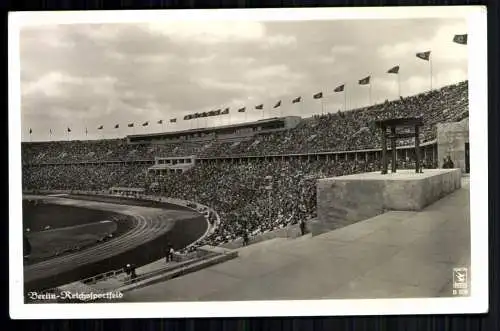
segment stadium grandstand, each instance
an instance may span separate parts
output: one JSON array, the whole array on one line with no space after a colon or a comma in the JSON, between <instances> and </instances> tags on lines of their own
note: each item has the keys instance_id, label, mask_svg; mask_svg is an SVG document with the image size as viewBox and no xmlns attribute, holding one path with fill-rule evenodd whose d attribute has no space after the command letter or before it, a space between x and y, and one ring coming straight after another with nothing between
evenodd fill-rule
<instances>
[{"instance_id":1,"label":"stadium grandstand","mask_svg":"<svg viewBox=\"0 0 500 331\"><path fill-rule=\"evenodd\" d=\"M424 168L438 168L436 134L436 123L457 122L468 117L468 82L465 81L428 92L364 108L303 118L292 116L275 118L243 124L156 134L134 135L121 139L77 141L22 142L23 190L71 190L108 191L112 188L135 188L141 192L197 202L210 207L220 215L221 222L214 232L196 245L220 245L241 237L245 232L254 235L316 217L316 180L320 178L380 170L381 139L373 123L378 120L407 117L422 117L424 125L420 134ZM415 157L412 139L398 141L398 168L414 168Z\"/></svg>"}]
</instances>

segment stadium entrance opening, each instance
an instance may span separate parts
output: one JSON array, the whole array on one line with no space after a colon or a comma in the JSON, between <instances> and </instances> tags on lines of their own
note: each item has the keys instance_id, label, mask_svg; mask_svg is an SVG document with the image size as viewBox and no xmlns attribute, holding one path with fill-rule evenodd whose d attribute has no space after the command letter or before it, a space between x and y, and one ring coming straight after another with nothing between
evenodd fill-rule
<instances>
[{"instance_id":1,"label":"stadium entrance opening","mask_svg":"<svg viewBox=\"0 0 500 331\"><path fill-rule=\"evenodd\" d=\"M465 143L465 172L468 173L470 172L470 161L469 146L469 142Z\"/></svg>"}]
</instances>

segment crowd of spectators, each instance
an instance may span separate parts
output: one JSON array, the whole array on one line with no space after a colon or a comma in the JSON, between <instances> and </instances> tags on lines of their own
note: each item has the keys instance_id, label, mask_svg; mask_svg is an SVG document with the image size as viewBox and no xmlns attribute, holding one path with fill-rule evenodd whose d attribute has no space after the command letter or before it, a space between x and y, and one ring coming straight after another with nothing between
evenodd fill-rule
<instances>
[{"instance_id":1,"label":"crowd of spectators","mask_svg":"<svg viewBox=\"0 0 500 331\"><path fill-rule=\"evenodd\" d=\"M221 221L215 232L198 244L206 244L217 245L226 243L247 233L252 236L263 232L270 231L313 218L316 214L316 180L320 178L379 170L378 160L358 160L350 158L340 160L326 159L305 159L297 158L286 160L278 159L265 161L257 160L245 163L215 162L207 164L200 164L183 173L154 176L153 173L147 173L147 165L134 163L98 164L83 163L77 164L24 167L23 172L23 188L28 189L55 190L80 190L99 191L106 190L113 186L143 188L146 194L158 195L198 202L212 208L219 214ZM399 167L414 167L411 160L399 160Z\"/></svg>"},{"instance_id":2,"label":"crowd of spectators","mask_svg":"<svg viewBox=\"0 0 500 331\"><path fill-rule=\"evenodd\" d=\"M68 141L29 143L22 143L23 163L61 163L84 162L153 160L155 156L179 156L196 155L202 157L221 157L241 155L260 156L265 155L311 153L317 152L340 151L379 148L381 144L380 136L375 127L374 121L391 118L410 117L423 117L424 126L421 132L421 143L436 139L435 123L461 120L468 116L468 81L417 95L360 109L306 118L294 129L278 132L257 134L237 141L219 141L215 138L211 141L194 141L172 142L161 144L128 144L125 139L114 139L91 141ZM398 141L400 145L413 144L412 139Z\"/></svg>"},{"instance_id":3,"label":"crowd of spectators","mask_svg":"<svg viewBox=\"0 0 500 331\"><path fill-rule=\"evenodd\" d=\"M127 163L91 164L80 163L82 164L64 164L36 166L24 166L22 173L23 188L31 190L33 189L40 190L82 190L97 191L106 190L113 186L122 187L143 187L147 173L147 166L135 163L125 164Z\"/></svg>"},{"instance_id":4,"label":"crowd of spectators","mask_svg":"<svg viewBox=\"0 0 500 331\"><path fill-rule=\"evenodd\" d=\"M422 117L424 124L420 136L421 143L436 139L436 123L458 121L468 116L468 82L462 82L457 84L409 97L364 108L344 112L340 111L335 113L315 116L303 120L299 126L292 130L278 133L257 135L252 141L236 145L232 142L222 143L221 151L228 151L230 155L253 155L292 154L318 152L360 150L365 149L381 148L380 134L373 123L378 120L407 117ZM409 145L413 143L413 139L399 140L398 145ZM210 154L220 154L214 147L210 150Z\"/></svg>"}]
</instances>

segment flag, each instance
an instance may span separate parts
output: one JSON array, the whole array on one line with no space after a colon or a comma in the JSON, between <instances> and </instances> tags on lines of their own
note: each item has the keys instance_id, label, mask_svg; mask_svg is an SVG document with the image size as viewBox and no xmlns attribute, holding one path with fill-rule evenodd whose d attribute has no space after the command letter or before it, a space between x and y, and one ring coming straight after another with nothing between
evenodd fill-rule
<instances>
[{"instance_id":1,"label":"flag","mask_svg":"<svg viewBox=\"0 0 500 331\"><path fill-rule=\"evenodd\" d=\"M462 34L464 35L455 35L453 39L453 42L464 45L467 45L468 35L466 34Z\"/></svg>"},{"instance_id":2,"label":"flag","mask_svg":"<svg viewBox=\"0 0 500 331\"><path fill-rule=\"evenodd\" d=\"M163 120L160 120L156 123L159 124L163 124Z\"/></svg>"},{"instance_id":3,"label":"flag","mask_svg":"<svg viewBox=\"0 0 500 331\"><path fill-rule=\"evenodd\" d=\"M429 61L430 57L431 51L425 51L427 52L422 52L416 53L416 57L421 59L424 60Z\"/></svg>"},{"instance_id":4,"label":"flag","mask_svg":"<svg viewBox=\"0 0 500 331\"><path fill-rule=\"evenodd\" d=\"M52 135L52 129L49 129L49 134Z\"/></svg>"},{"instance_id":5,"label":"flag","mask_svg":"<svg viewBox=\"0 0 500 331\"><path fill-rule=\"evenodd\" d=\"M238 112L245 112L246 111L246 107L241 107L243 108L238 109Z\"/></svg>"},{"instance_id":6,"label":"flag","mask_svg":"<svg viewBox=\"0 0 500 331\"><path fill-rule=\"evenodd\" d=\"M128 127L134 127L134 123L130 123L129 122Z\"/></svg>"},{"instance_id":7,"label":"flag","mask_svg":"<svg viewBox=\"0 0 500 331\"><path fill-rule=\"evenodd\" d=\"M263 104L259 104L261 105L257 105L255 108L255 109L260 110L264 109L263 108Z\"/></svg>"},{"instance_id":8,"label":"flag","mask_svg":"<svg viewBox=\"0 0 500 331\"><path fill-rule=\"evenodd\" d=\"M85 128L85 133L87 137L88 134L88 130L89 129ZM52 132L51 131L51 133L52 133Z\"/></svg>"},{"instance_id":9,"label":"flag","mask_svg":"<svg viewBox=\"0 0 500 331\"><path fill-rule=\"evenodd\" d=\"M170 123L176 123L177 121L177 119L176 118L172 118L171 120L170 118Z\"/></svg>"},{"instance_id":10,"label":"flag","mask_svg":"<svg viewBox=\"0 0 500 331\"><path fill-rule=\"evenodd\" d=\"M392 74L398 74L399 72L399 70L400 68L398 64L397 66L395 66L388 70L387 73Z\"/></svg>"},{"instance_id":11,"label":"flag","mask_svg":"<svg viewBox=\"0 0 500 331\"><path fill-rule=\"evenodd\" d=\"M292 103L297 103L301 102L301 97L299 96L300 97L296 97L296 98L292 100Z\"/></svg>"},{"instance_id":12,"label":"flag","mask_svg":"<svg viewBox=\"0 0 500 331\"><path fill-rule=\"evenodd\" d=\"M32 133L32 129L30 127L29 132L30 136Z\"/></svg>"},{"instance_id":13,"label":"flag","mask_svg":"<svg viewBox=\"0 0 500 331\"><path fill-rule=\"evenodd\" d=\"M221 115L228 114L229 114L230 108L225 108L224 111L221 112Z\"/></svg>"},{"instance_id":14,"label":"flag","mask_svg":"<svg viewBox=\"0 0 500 331\"><path fill-rule=\"evenodd\" d=\"M279 101L275 104L273 108L277 108L280 107L281 103L281 100Z\"/></svg>"},{"instance_id":15,"label":"flag","mask_svg":"<svg viewBox=\"0 0 500 331\"><path fill-rule=\"evenodd\" d=\"M344 91L345 84L343 84L339 86L334 89L334 92L340 92Z\"/></svg>"},{"instance_id":16,"label":"flag","mask_svg":"<svg viewBox=\"0 0 500 331\"><path fill-rule=\"evenodd\" d=\"M358 81L359 85L366 85L370 84L370 78L372 77L368 76Z\"/></svg>"},{"instance_id":17,"label":"flag","mask_svg":"<svg viewBox=\"0 0 500 331\"><path fill-rule=\"evenodd\" d=\"M113 127L116 129L120 128L119 127L119 124L117 124Z\"/></svg>"},{"instance_id":18,"label":"flag","mask_svg":"<svg viewBox=\"0 0 500 331\"><path fill-rule=\"evenodd\" d=\"M147 121L143 123L142 126L148 126L149 124L149 122Z\"/></svg>"},{"instance_id":19,"label":"flag","mask_svg":"<svg viewBox=\"0 0 500 331\"><path fill-rule=\"evenodd\" d=\"M315 99L321 99L323 97L323 93L321 92L314 94L313 97Z\"/></svg>"},{"instance_id":20,"label":"flag","mask_svg":"<svg viewBox=\"0 0 500 331\"><path fill-rule=\"evenodd\" d=\"M100 126L96 129L101 130L103 129L103 125Z\"/></svg>"},{"instance_id":21,"label":"flag","mask_svg":"<svg viewBox=\"0 0 500 331\"><path fill-rule=\"evenodd\" d=\"M71 130L68 126L67 131L69 134L71 131Z\"/></svg>"}]
</instances>

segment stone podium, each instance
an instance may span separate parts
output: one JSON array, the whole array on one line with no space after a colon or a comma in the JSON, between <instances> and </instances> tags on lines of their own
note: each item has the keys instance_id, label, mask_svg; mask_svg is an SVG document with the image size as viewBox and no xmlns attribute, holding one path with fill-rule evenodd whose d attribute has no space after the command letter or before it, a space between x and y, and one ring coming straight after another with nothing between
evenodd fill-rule
<instances>
[{"instance_id":1,"label":"stone podium","mask_svg":"<svg viewBox=\"0 0 500 331\"><path fill-rule=\"evenodd\" d=\"M384 175L379 172L373 172L321 179L317 181L317 212L318 218L311 228L314 235L329 231L377 216L387 211L419 211L461 187L461 169L426 169L425 173L416 173L412 170L402 170L398 172Z\"/></svg>"}]
</instances>

